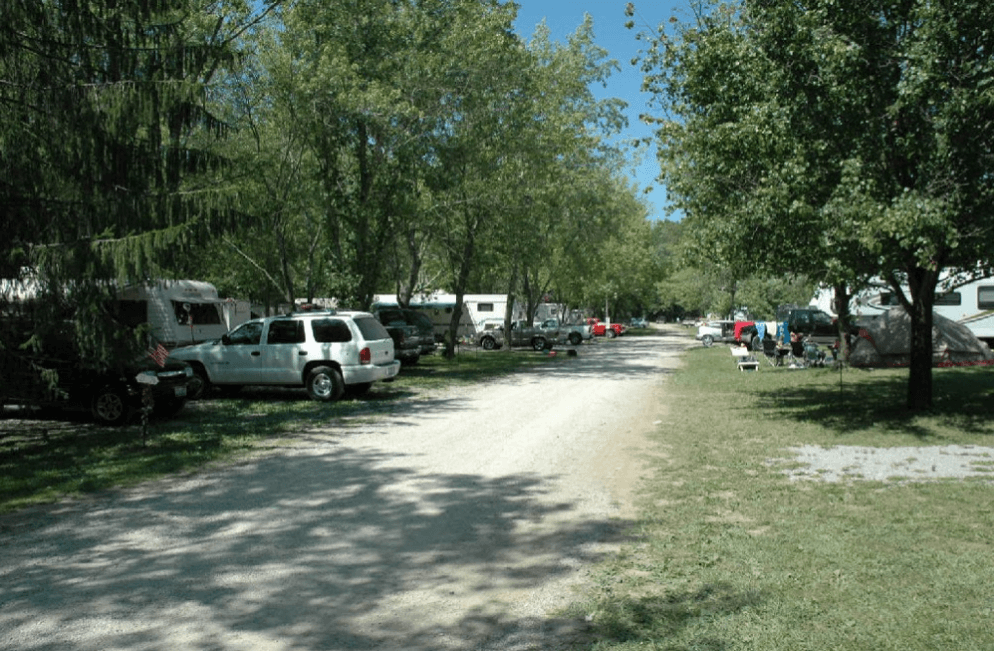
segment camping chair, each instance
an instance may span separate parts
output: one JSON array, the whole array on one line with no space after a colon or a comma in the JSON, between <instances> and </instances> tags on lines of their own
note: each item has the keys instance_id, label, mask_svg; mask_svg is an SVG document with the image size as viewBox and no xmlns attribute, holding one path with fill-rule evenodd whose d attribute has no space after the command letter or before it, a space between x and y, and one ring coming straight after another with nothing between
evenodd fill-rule
<instances>
[{"instance_id":1,"label":"camping chair","mask_svg":"<svg viewBox=\"0 0 994 651\"><path fill-rule=\"evenodd\" d=\"M764 355L771 366L780 366L784 364L783 360L786 355L785 351L779 347L777 340L769 337L765 337L762 339L763 351Z\"/></svg>"},{"instance_id":2,"label":"camping chair","mask_svg":"<svg viewBox=\"0 0 994 651\"><path fill-rule=\"evenodd\" d=\"M803 345L804 351L804 363L808 366L824 366L826 356L825 352L820 350L817 345L810 343L806 343Z\"/></svg>"}]
</instances>

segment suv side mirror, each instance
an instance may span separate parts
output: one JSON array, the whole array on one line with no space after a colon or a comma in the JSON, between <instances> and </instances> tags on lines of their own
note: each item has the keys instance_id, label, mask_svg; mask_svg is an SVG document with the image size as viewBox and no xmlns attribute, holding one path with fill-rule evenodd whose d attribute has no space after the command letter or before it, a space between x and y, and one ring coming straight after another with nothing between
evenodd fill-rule
<instances>
[{"instance_id":1,"label":"suv side mirror","mask_svg":"<svg viewBox=\"0 0 994 651\"><path fill-rule=\"evenodd\" d=\"M221 338L221 343L224 345L231 345L231 339L228 334L224 334Z\"/></svg>"}]
</instances>

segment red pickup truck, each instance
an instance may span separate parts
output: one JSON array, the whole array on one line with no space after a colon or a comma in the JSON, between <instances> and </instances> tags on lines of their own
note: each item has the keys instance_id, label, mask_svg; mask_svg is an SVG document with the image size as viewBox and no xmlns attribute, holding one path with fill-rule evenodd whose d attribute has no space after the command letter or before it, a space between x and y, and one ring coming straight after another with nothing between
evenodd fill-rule
<instances>
[{"instance_id":1,"label":"red pickup truck","mask_svg":"<svg viewBox=\"0 0 994 651\"><path fill-rule=\"evenodd\" d=\"M594 336L605 336L609 338L614 338L624 334L626 329L622 323L611 323L609 326L596 318L588 318L586 321L587 325L590 325Z\"/></svg>"}]
</instances>

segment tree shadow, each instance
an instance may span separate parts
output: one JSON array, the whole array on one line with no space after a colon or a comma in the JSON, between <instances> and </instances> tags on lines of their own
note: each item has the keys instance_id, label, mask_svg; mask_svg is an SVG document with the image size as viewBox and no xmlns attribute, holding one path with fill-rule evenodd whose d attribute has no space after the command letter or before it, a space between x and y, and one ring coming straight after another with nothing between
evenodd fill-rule
<instances>
[{"instance_id":1,"label":"tree shadow","mask_svg":"<svg viewBox=\"0 0 994 651\"><path fill-rule=\"evenodd\" d=\"M615 644L628 644L650 641L655 644L677 637L682 631L698 622L736 614L747 608L761 605L766 597L758 591L740 591L726 583L707 584L698 590L678 592L663 596L648 596L611 602L595 619L590 632L597 641ZM677 650L682 648L705 649L717 651L735 646L729 642L710 637L694 639L687 647L670 644L664 648Z\"/></svg>"},{"instance_id":2,"label":"tree shadow","mask_svg":"<svg viewBox=\"0 0 994 651\"><path fill-rule=\"evenodd\" d=\"M573 563L593 563L602 557L592 542L621 541L630 523L593 519L543 526L575 505L547 500L547 479L529 475L488 477L424 473L390 458L340 445L314 448L307 454L263 458L215 474L152 483L114 498L39 507L0 517L4 553L0 559L0 636L26 651L56 648L72 640L75 648L234 648L241 643L292 648L397 648L422 649L473 648L499 637L515 638L564 623L518 621L495 607L500 594L531 589L574 573ZM426 616L450 608L452 617ZM462 600L480 607L463 612Z\"/></svg>"},{"instance_id":3,"label":"tree shadow","mask_svg":"<svg viewBox=\"0 0 994 651\"><path fill-rule=\"evenodd\" d=\"M881 431L924 438L932 437L933 431L923 417L966 433L984 435L994 434L991 423L994 419L994 375L988 369L938 369L933 372L933 408L925 413L907 410L907 377L893 375L873 377L872 372L847 369L832 375L839 378L839 383L797 384L764 393L761 402L778 418L790 418L800 422L816 423L840 436Z\"/></svg>"}]
</instances>

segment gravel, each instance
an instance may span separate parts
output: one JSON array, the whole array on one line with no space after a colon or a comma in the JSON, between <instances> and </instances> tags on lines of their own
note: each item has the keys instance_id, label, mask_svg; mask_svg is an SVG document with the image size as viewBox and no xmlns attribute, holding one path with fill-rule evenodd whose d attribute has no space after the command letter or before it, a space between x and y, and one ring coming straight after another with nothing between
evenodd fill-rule
<instances>
[{"instance_id":1,"label":"gravel","mask_svg":"<svg viewBox=\"0 0 994 651\"><path fill-rule=\"evenodd\" d=\"M693 340L668 335L583 344L578 355L506 380L413 396L409 407L385 417L359 417L298 434L293 444L223 468L0 517L0 647L28 651L293 649L518 650L568 648L585 634L584 616L562 614L588 580L590 567L625 541L633 514L631 499L650 449L645 436L665 415L659 398L680 354Z\"/></svg>"},{"instance_id":2,"label":"gravel","mask_svg":"<svg viewBox=\"0 0 994 651\"><path fill-rule=\"evenodd\" d=\"M994 447L947 445L942 446L900 447L887 448L848 446L821 447L817 446L804 446L789 449L796 456L789 461L801 464L784 470L792 481L809 480L832 482L855 481L915 482L978 477L994 481Z\"/></svg>"}]
</instances>

